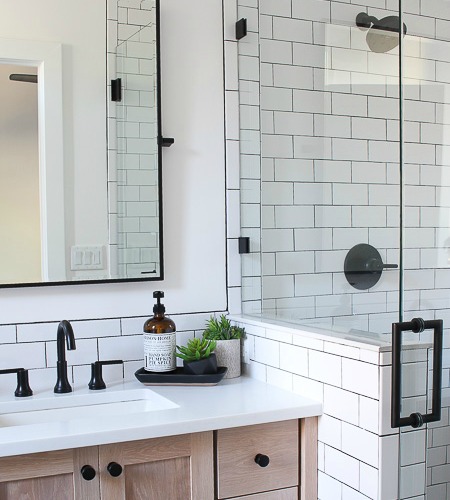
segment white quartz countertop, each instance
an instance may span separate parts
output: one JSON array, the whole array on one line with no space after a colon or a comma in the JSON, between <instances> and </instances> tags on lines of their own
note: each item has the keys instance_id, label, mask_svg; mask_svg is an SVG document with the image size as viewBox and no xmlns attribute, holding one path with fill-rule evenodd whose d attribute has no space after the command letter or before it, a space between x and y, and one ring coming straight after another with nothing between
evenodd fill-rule
<instances>
[{"instance_id":1,"label":"white quartz countertop","mask_svg":"<svg viewBox=\"0 0 450 500\"><path fill-rule=\"evenodd\" d=\"M63 395L55 395L51 391L39 393L29 398L0 397L0 456L6 456L111 443L220 429L320 415L322 411L321 403L244 376L236 379L224 380L215 386L196 387L190 386L145 386L137 381L113 384L103 391L91 391L84 389ZM63 405L63 410L46 410L49 404L54 406ZM153 406L165 408L153 410ZM142 404L148 405L143 409Z\"/></svg>"}]
</instances>

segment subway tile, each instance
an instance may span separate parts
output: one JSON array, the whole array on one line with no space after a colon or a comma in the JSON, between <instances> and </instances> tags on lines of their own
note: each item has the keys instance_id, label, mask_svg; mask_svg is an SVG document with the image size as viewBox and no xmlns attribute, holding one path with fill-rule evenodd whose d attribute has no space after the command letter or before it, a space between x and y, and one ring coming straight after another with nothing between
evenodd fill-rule
<instances>
[{"instance_id":1,"label":"subway tile","mask_svg":"<svg viewBox=\"0 0 450 500\"><path fill-rule=\"evenodd\" d=\"M365 228L333 228L333 249L348 249L352 247L357 244L364 243L368 242L368 230Z\"/></svg>"},{"instance_id":2,"label":"subway tile","mask_svg":"<svg viewBox=\"0 0 450 500\"><path fill-rule=\"evenodd\" d=\"M323 443L339 450L342 450L342 426L346 424L339 420L328 415L324 414L319 417L318 422L318 440Z\"/></svg>"},{"instance_id":3,"label":"subway tile","mask_svg":"<svg viewBox=\"0 0 450 500\"><path fill-rule=\"evenodd\" d=\"M0 344L16 343L16 326L14 325L2 325L4 326L0 326ZM34 340L29 340L32 341Z\"/></svg>"},{"instance_id":4,"label":"subway tile","mask_svg":"<svg viewBox=\"0 0 450 500\"><path fill-rule=\"evenodd\" d=\"M365 117L367 116L368 102L366 96L362 95L343 94L337 93L332 93L332 113L338 115L342 115L346 116L350 115L354 117L358 116ZM351 114L348 111L351 110Z\"/></svg>"},{"instance_id":5,"label":"subway tile","mask_svg":"<svg viewBox=\"0 0 450 500\"><path fill-rule=\"evenodd\" d=\"M275 159L275 181L290 181L295 182L310 181L314 180L314 170L313 160L289 159Z\"/></svg>"},{"instance_id":6,"label":"subway tile","mask_svg":"<svg viewBox=\"0 0 450 500\"><path fill-rule=\"evenodd\" d=\"M295 277L295 296L308 296L312 295L316 296L321 295L330 295L332 292L332 275L328 273L316 273L312 274L302 274Z\"/></svg>"},{"instance_id":7,"label":"subway tile","mask_svg":"<svg viewBox=\"0 0 450 500\"><path fill-rule=\"evenodd\" d=\"M359 489L360 480L359 475L359 461L356 459L331 447L326 445L325 448L325 472L339 481L356 489Z\"/></svg>"},{"instance_id":8,"label":"subway tile","mask_svg":"<svg viewBox=\"0 0 450 500\"><path fill-rule=\"evenodd\" d=\"M335 183L333 186L333 204L336 205L368 205L368 197L369 193L366 185L356 184L341 184Z\"/></svg>"},{"instance_id":9,"label":"subway tile","mask_svg":"<svg viewBox=\"0 0 450 500\"><path fill-rule=\"evenodd\" d=\"M350 207L346 206L315 206L316 227L351 227L351 219L352 211ZM353 215L355 211L353 208ZM367 220L365 225L367 226Z\"/></svg>"},{"instance_id":10,"label":"subway tile","mask_svg":"<svg viewBox=\"0 0 450 500\"><path fill-rule=\"evenodd\" d=\"M266 299L271 298L292 297L294 293L294 277L289 275L282 275L278 276L262 276L263 292L263 298Z\"/></svg>"},{"instance_id":11,"label":"subway tile","mask_svg":"<svg viewBox=\"0 0 450 500\"><path fill-rule=\"evenodd\" d=\"M397 435L380 438L379 465L379 498L390 498L394 499L399 498L398 487L398 467L388 467L382 466L387 463L392 464L398 464L398 450L399 444Z\"/></svg>"},{"instance_id":12,"label":"subway tile","mask_svg":"<svg viewBox=\"0 0 450 500\"><path fill-rule=\"evenodd\" d=\"M315 159L330 159L331 157L332 139L324 137L294 136L294 158Z\"/></svg>"},{"instance_id":13,"label":"subway tile","mask_svg":"<svg viewBox=\"0 0 450 500\"><path fill-rule=\"evenodd\" d=\"M345 453L373 467L378 467L378 438L377 434L368 431L347 423L343 421L342 426L342 445L341 450Z\"/></svg>"},{"instance_id":14,"label":"subway tile","mask_svg":"<svg viewBox=\"0 0 450 500\"><path fill-rule=\"evenodd\" d=\"M400 479L400 496L403 498L407 498L417 496L423 494L423 488L426 481L426 466L425 462L423 463L406 466L401 468Z\"/></svg>"},{"instance_id":15,"label":"subway tile","mask_svg":"<svg viewBox=\"0 0 450 500\"><path fill-rule=\"evenodd\" d=\"M378 487L379 473L378 468L372 467L362 462L360 464L360 490L362 494L367 496L372 499L380 498L378 495Z\"/></svg>"},{"instance_id":16,"label":"subway tile","mask_svg":"<svg viewBox=\"0 0 450 500\"><path fill-rule=\"evenodd\" d=\"M314 252L279 252L276 256L276 274L298 274L310 272L314 269Z\"/></svg>"},{"instance_id":17,"label":"subway tile","mask_svg":"<svg viewBox=\"0 0 450 500\"><path fill-rule=\"evenodd\" d=\"M273 17L273 38L277 40L285 40L291 42L297 42L312 43L312 22L310 21L289 18L277 17Z\"/></svg>"},{"instance_id":18,"label":"subway tile","mask_svg":"<svg viewBox=\"0 0 450 500\"><path fill-rule=\"evenodd\" d=\"M315 380L336 386L341 386L342 372L341 358L327 353L312 350L309 352L308 367L309 377Z\"/></svg>"},{"instance_id":19,"label":"subway tile","mask_svg":"<svg viewBox=\"0 0 450 500\"><path fill-rule=\"evenodd\" d=\"M351 182L351 162L332 160L328 161L318 160L314 160L314 180L317 182L340 182L347 183Z\"/></svg>"},{"instance_id":20,"label":"subway tile","mask_svg":"<svg viewBox=\"0 0 450 500\"><path fill-rule=\"evenodd\" d=\"M308 67L279 64L273 64L273 85L276 87L285 87L291 89L313 89L313 69Z\"/></svg>"},{"instance_id":21,"label":"subway tile","mask_svg":"<svg viewBox=\"0 0 450 500\"><path fill-rule=\"evenodd\" d=\"M359 396L359 421L358 426L363 429L365 429L374 434L378 435L379 431L379 416L378 418L380 404L378 400L370 398L363 396Z\"/></svg>"},{"instance_id":22,"label":"subway tile","mask_svg":"<svg viewBox=\"0 0 450 500\"><path fill-rule=\"evenodd\" d=\"M347 251L337 250L330 251L315 251L315 271L318 273L330 273L341 269L347 253Z\"/></svg>"},{"instance_id":23,"label":"subway tile","mask_svg":"<svg viewBox=\"0 0 450 500\"><path fill-rule=\"evenodd\" d=\"M300 394L305 397L321 402L323 402L323 384L319 382L309 379L311 378L295 375L294 373L293 378L293 392Z\"/></svg>"},{"instance_id":24,"label":"subway tile","mask_svg":"<svg viewBox=\"0 0 450 500\"><path fill-rule=\"evenodd\" d=\"M98 339L98 345L99 359L122 359L128 361L143 360L143 339L142 335L132 335L128 336L124 336L116 338L102 338Z\"/></svg>"},{"instance_id":25,"label":"subway tile","mask_svg":"<svg viewBox=\"0 0 450 500\"><path fill-rule=\"evenodd\" d=\"M259 58L250 56L239 55L238 62L238 66L239 76L240 80L247 80L257 82L259 81ZM240 90L242 87L242 82L240 82Z\"/></svg>"},{"instance_id":26,"label":"subway tile","mask_svg":"<svg viewBox=\"0 0 450 500\"><path fill-rule=\"evenodd\" d=\"M9 344L2 344L0 351L0 369L4 369L22 367L26 369L41 368L46 368L45 351L45 342L33 342L31 343ZM56 341L55 343L55 354L56 352Z\"/></svg>"},{"instance_id":27,"label":"subway tile","mask_svg":"<svg viewBox=\"0 0 450 500\"><path fill-rule=\"evenodd\" d=\"M303 43L293 43L293 63L294 65L312 68L325 68L325 63L327 56L331 56L331 49L323 46L307 44Z\"/></svg>"},{"instance_id":28,"label":"subway tile","mask_svg":"<svg viewBox=\"0 0 450 500\"><path fill-rule=\"evenodd\" d=\"M281 112L274 112L274 134L299 135L313 135L313 115L305 113Z\"/></svg>"},{"instance_id":29,"label":"subway tile","mask_svg":"<svg viewBox=\"0 0 450 500\"><path fill-rule=\"evenodd\" d=\"M350 138L351 134L351 122L350 117L346 117L322 114L316 114L314 117L314 133L318 136ZM295 106L295 100L294 102L294 108Z\"/></svg>"},{"instance_id":30,"label":"subway tile","mask_svg":"<svg viewBox=\"0 0 450 500\"><path fill-rule=\"evenodd\" d=\"M330 228L318 228L308 229L294 229L295 247L295 251L308 250L331 250L333 246L333 230ZM303 226L310 225L308 224L303 224Z\"/></svg>"},{"instance_id":31,"label":"subway tile","mask_svg":"<svg viewBox=\"0 0 450 500\"><path fill-rule=\"evenodd\" d=\"M278 251L293 251L294 247L294 237L292 229L263 229L261 233L262 233L262 246L265 252Z\"/></svg>"},{"instance_id":32,"label":"subway tile","mask_svg":"<svg viewBox=\"0 0 450 500\"><path fill-rule=\"evenodd\" d=\"M339 419L353 424L358 426L359 404L359 399L357 394L329 385L324 385L324 390L323 411L327 414Z\"/></svg>"},{"instance_id":33,"label":"subway tile","mask_svg":"<svg viewBox=\"0 0 450 500\"><path fill-rule=\"evenodd\" d=\"M332 187L330 183L294 183L294 203L298 205L326 205L331 204L332 198Z\"/></svg>"},{"instance_id":34,"label":"subway tile","mask_svg":"<svg viewBox=\"0 0 450 500\"><path fill-rule=\"evenodd\" d=\"M321 500L342 500L342 483L339 481L319 470L318 475L318 498ZM323 460L325 461L325 457Z\"/></svg>"},{"instance_id":35,"label":"subway tile","mask_svg":"<svg viewBox=\"0 0 450 500\"><path fill-rule=\"evenodd\" d=\"M294 374L304 376L308 376L308 353L307 349L297 346L286 344L280 343L280 368Z\"/></svg>"},{"instance_id":36,"label":"subway tile","mask_svg":"<svg viewBox=\"0 0 450 500\"><path fill-rule=\"evenodd\" d=\"M333 138L332 141L333 153L333 157L338 160L364 161L372 158L368 157L367 141L363 140L355 139L349 139Z\"/></svg>"},{"instance_id":37,"label":"subway tile","mask_svg":"<svg viewBox=\"0 0 450 500\"><path fill-rule=\"evenodd\" d=\"M293 381L293 377L292 373L268 366L267 367L267 383L285 390L292 391Z\"/></svg>"},{"instance_id":38,"label":"subway tile","mask_svg":"<svg viewBox=\"0 0 450 500\"><path fill-rule=\"evenodd\" d=\"M293 89L293 111L304 113L323 113L327 114L331 113L331 93L327 92L319 92L315 90L303 90Z\"/></svg>"},{"instance_id":39,"label":"subway tile","mask_svg":"<svg viewBox=\"0 0 450 500\"><path fill-rule=\"evenodd\" d=\"M21 324L17 325L17 342L36 342L48 340L56 340L58 324L60 324L57 322L53 323L47 323Z\"/></svg>"},{"instance_id":40,"label":"subway tile","mask_svg":"<svg viewBox=\"0 0 450 500\"><path fill-rule=\"evenodd\" d=\"M259 107L255 106L244 105L240 105L239 110L239 115L240 125L241 129L254 130L260 130L260 121ZM235 136L228 138L236 140Z\"/></svg>"},{"instance_id":41,"label":"subway tile","mask_svg":"<svg viewBox=\"0 0 450 500\"><path fill-rule=\"evenodd\" d=\"M259 24L258 9L254 7L250 6L244 5L238 2L238 11L237 20L243 17L247 19L247 25L248 31L257 33L259 29Z\"/></svg>"},{"instance_id":42,"label":"subway tile","mask_svg":"<svg viewBox=\"0 0 450 500\"><path fill-rule=\"evenodd\" d=\"M281 206L275 206L275 226L278 228L287 228L308 227L312 227L314 224L314 208L311 206Z\"/></svg>"},{"instance_id":43,"label":"subway tile","mask_svg":"<svg viewBox=\"0 0 450 500\"><path fill-rule=\"evenodd\" d=\"M269 63L282 64L292 64L293 60L293 54L292 43L284 41L276 40L260 39L260 54L261 62Z\"/></svg>"},{"instance_id":44,"label":"subway tile","mask_svg":"<svg viewBox=\"0 0 450 500\"><path fill-rule=\"evenodd\" d=\"M280 344L278 342L260 337L255 337L255 356L254 360L259 363L262 363L279 369L280 363Z\"/></svg>"},{"instance_id":45,"label":"subway tile","mask_svg":"<svg viewBox=\"0 0 450 500\"><path fill-rule=\"evenodd\" d=\"M269 15L278 16L291 17L291 0L279 0L276 2L269 0L260 0L259 6L261 14L265 14Z\"/></svg>"},{"instance_id":46,"label":"subway tile","mask_svg":"<svg viewBox=\"0 0 450 500\"><path fill-rule=\"evenodd\" d=\"M330 20L330 2L323 0L292 0L292 17L303 19L312 20L312 21L329 22Z\"/></svg>"},{"instance_id":47,"label":"subway tile","mask_svg":"<svg viewBox=\"0 0 450 500\"><path fill-rule=\"evenodd\" d=\"M369 397L376 399L379 397L378 372L378 366L350 359L342 359L342 388Z\"/></svg>"}]
</instances>

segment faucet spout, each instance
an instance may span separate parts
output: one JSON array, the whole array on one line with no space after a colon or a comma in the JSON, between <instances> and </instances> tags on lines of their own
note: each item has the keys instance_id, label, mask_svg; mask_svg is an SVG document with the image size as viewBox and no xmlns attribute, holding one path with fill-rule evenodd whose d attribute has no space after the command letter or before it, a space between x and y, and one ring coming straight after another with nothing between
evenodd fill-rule
<instances>
[{"instance_id":1,"label":"faucet spout","mask_svg":"<svg viewBox=\"0 0 450 500\"><path fill-rule=\"evenodd\" d=\"M66 340L67 350L75 350L76 348L75 338L71 324L66 320L64 320L59 323L57 331L57 381L53 391L56 393L65 393L72 392L72 388L68 380L66 354L64 342Z\"/></svg>"}]
</instances>

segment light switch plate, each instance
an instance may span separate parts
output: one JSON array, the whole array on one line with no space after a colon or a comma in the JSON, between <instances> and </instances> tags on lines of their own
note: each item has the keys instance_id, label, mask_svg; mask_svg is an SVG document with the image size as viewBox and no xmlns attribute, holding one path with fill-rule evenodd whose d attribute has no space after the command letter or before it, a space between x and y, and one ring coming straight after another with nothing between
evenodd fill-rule
<instances>
[{"instance_id":1,"label":"light switch plate","mask_svg":"<svg viewBox=\"0 0 450 500\"><path fill-rule=\"evenodd\" d=\"M86 270L97 270L104 269L104 262L103 255L104 253L103 246L71 246L71 270L75 271Z\"/></svg>"}]
</instances>

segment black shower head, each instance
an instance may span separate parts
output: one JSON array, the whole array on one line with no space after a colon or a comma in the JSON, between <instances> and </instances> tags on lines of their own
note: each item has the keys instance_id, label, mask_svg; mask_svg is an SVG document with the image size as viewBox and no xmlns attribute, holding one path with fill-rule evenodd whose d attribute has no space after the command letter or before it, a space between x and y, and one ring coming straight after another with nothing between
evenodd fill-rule
<instances>
[{"instance_id":1,"label":"black shower head","mask_svg":"<svg viewBox=\"0 0 450 500\"><path fill-rule=\"evenodd\" d=\"M373 52L384 53L389 51L396 47L399 43L400 21L399 16L388 16L378 20L375 16L370 16L364 12L360 12L356 18L356 25L362 29L367 29L369 30L366 36L366 40L370 50ZM408 31L405 23L403 23L403 36Z\"/></svg>"}]
</instances>

